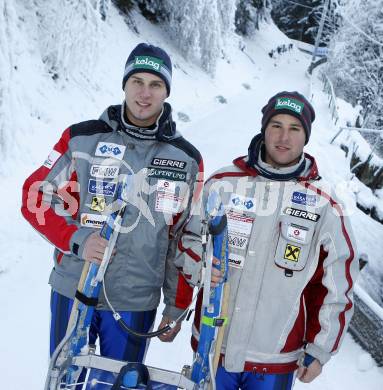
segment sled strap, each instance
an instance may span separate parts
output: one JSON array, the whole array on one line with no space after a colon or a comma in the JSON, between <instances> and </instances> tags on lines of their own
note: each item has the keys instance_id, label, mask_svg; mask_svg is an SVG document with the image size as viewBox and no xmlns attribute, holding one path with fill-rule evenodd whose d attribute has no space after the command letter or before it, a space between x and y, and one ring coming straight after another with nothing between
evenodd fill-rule
<instances>
[{"instance_id":1,"label":"sled strap","mask_svg":"<svg viewBox=\"0 0 383 390\"><path fill-rule=\"evenodd\" d=\"M122 390L121 386L124 386L124 388L136 388L141 385L145 386L147 390L152 390L148 368L144 364L136 362L130 362L121 368L115 382L110 390Z\"/></svg>"},{"instance_id":2,"label":"sled strap","mask_svg":"<svg viewBox=\"0 0 383 390\"><path fill-rule=\"evenodd\" d=\"M96 306L98 302L98 298L96 297L89 297L84 294L78 290L76 290L75 297L77 299L82 303L87 306Z\"/></svg>"}]
</instances>

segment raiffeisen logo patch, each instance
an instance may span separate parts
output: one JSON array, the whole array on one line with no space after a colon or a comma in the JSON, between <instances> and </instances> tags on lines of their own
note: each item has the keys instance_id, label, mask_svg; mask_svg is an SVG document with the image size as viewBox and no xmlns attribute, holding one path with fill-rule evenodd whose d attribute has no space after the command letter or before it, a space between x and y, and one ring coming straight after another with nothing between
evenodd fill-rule
<instances>
[{"instance_id":1,"label":"raiffeisen logo patch","mask_svg":"<svg viewBox=\"0 0 383 390\"><path fill-rule=\"evenodd\" d=\"M135 56L134 68L138 68L151 69L158 71L161 68L163 61L155 57L145 56Z\"/></svg>"},{"instance_id":2,"label":"raiffeisen logo patch","mask_svg":"<svg viewBox=\"0 0 383 390\"><path fill-rule=\"evenodd\" d=\"M275 108L276 110L281 109L288 109L297 113L300 114L302 113L305 104L295 99L289 98L277 98L276 105L275 103Z\"/></svg>"}]
</instances>

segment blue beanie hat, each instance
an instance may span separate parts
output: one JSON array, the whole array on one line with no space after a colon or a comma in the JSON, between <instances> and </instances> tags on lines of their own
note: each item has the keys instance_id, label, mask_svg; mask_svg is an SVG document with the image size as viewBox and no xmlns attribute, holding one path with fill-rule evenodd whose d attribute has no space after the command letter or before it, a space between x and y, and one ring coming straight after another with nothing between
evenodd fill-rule
<instances>
[{"instance_id":1,"label":"blue beanie hat","mask_svg":"<svg viewBox=\"0 0 383 390\"><path fill-rule=\"evenodd\" d=\"M165 51L159 47L144 43L139 43L130 54L126 62L122 85L122 89L124 89L126 82L131 75L135 73L144 72L151 73L161 78L165 83L168 97L170 93L172 74L172 66L171 59Z\"/></svg>"}]
</instances>

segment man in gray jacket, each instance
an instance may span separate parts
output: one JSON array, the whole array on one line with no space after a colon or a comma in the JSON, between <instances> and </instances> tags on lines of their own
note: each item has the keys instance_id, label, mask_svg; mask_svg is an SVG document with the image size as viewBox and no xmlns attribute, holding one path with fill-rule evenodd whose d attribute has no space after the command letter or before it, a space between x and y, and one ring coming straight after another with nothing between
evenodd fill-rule
<instances>
[{"instance_id":1,"label":"man in gray jacket","mask_svg":"<svg viewBox=\"0 0 383 390\"><path fill-rule=\"evenodd\" d=\"M172 66L168 53L158 47L140 43L127 58L122 86L126 96L123 104L108 107L100 118L72 125L66 130L43 165L28 178L23 186L22 214L38 232L55 246L54 265L49 282L52 286L51 307L51 339L50 348L52 353L64 335L79 278L85 261L101 263L107 242L98 233L116 197L118 178L128 174L134 176L134 189L132 198L123 216L122 229L115 247L115 253L105 275L105 288L109 301L130 327L140 332L147 332L152 328L162 289L166 306L160 327L178 318L191 301L194 269L198 266L199 256L193 252L193 246L199 244L200 217L193 215L193 210L198 208L203 179L203 163L200 153L176 131L176 126L172 119L170 105L165 102L171 90ZM103 293L101 293L90 330L90 344L99 336L101 355L131 361L143 361L147 341L129 336L122 331L112 316ZM179 324L160 337L162 341L172 341L180 329Z\"/></svg>"},{"instance_id":2,"label":"man in gray jacket","mask_svg":"<svg viewBox=\"0 0 383 390\"><path fill-rule=\"evenodd\" d=\"M204 204L210 192L218 192L226 209L229 234L229 279L230 289L228 322L225 331L219 367L216 375L217 389L289 390L292 386L295 372L301 381L310 382L321 373L322 367L339 349L353 312L352 290L357 271L355 242L349 220L344 214L342 206L331 187L319 176L315 159L302 151L310 138L311 125L315 118L314 109L304 96L296 92L280 92L271 98L262 110L263 115L261 133L254 137L249 147L248 155L235 159L232 165L215 172L207 181L204 192ZM193 331L192 344L195 350L199 335L200 313L197 309ZM220 273L215 270L212 277L213 285L220 280Z\"/></svg>"}]
</instances>

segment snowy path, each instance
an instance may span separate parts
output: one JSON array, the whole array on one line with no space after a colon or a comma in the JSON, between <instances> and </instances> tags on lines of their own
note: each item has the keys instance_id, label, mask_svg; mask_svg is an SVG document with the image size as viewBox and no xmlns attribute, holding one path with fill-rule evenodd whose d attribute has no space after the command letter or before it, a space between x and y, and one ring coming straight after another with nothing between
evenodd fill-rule
<instances>
[{"instance_id":1,"label":"snowy path","mask_svg":"<svg viewBox=\"0 0 383 390\"><path fill-rule=\"evenodd\" d=\"M1 211L0 242L2 248L0 262L0 305L2 313L0 321L0 343L1 389L12 390L39 390L43 388L48 362L49 290L47 283L50 270L52 248L29 227L20 215L21 186L25 178L45 157L60 133L59 129L78 120L87 119L105 105L107 99L112 105L119 101L120 75L127 48L141 40L162 39L152 25L139 26L142 36L137 36L128 30L115 14L112 27L105 26L105 63L93 77L101 83L93 90L93 84L85 88L70 81L60 89L44 74L37 74L41 67L41 58L34 52L35 58L27 58L25 68L30 70L43 93L39 94L33 88L19 99L25 103L25 111L19 111L19 107L14 107L13 117L24 113L29 107L40 114L21 117L23 126L19 129L15 140L17 147L6 163L2 181L0 196ZM302 55L286 55L275 60L276 67L268 58L267 51L272 47L278 45L281 34L273 36L271 31L258 37L258 43L249 44L249 52L256 62L254 66L238 61L236 73L224 72L213 82L197 69L192 78L178 72L174 81L185 87L185 91L173 90L181 111L191 114L192 121L187 124L178 123L185 137L199 148L204 157L207 176L222 165L228 165L234 157L245 154L251 138L260 129L261 109L268 97L281 90L297 90L308 94L308 80L304 74L309 60ZM326 366L321 377L311 385L297 384L296 389L319 390L383 390L383 370L369 365L363 351L347 336L341 352ZM313 98L318 114L318 120L314 123L312 141L307 149L317 156L320 168L330 172L332 165L336 163L338 177L343 180L348 169L342 153L336 146L330 148L327 142L331 133L331 125L325 101L320 93ZM190 323L186 323L174 344L164 344L154 340L151 344L147 359L148 364L178 370L185 363L191 363L190 334ZM369 243L367 234L379 234L382 230L372 221L361 216L355 222L363 221L362 236ZM224 85L246 82L250 79L251 89L237 88L236 94L230 94L230 88ZM209 98L221 93L227 98L227 104L220 104ZM190 72L191 67L177 57L177 61ZM237 50L232 57L245 57ZM116 36L126 36L126 39L116 40ZM196 90L204 100L198 100ZM330 149L332 159L327 158ZM14 88L24 89L19 84ZM337 180L334 172L332 179Z\"/></svg>"}]
</instances>

